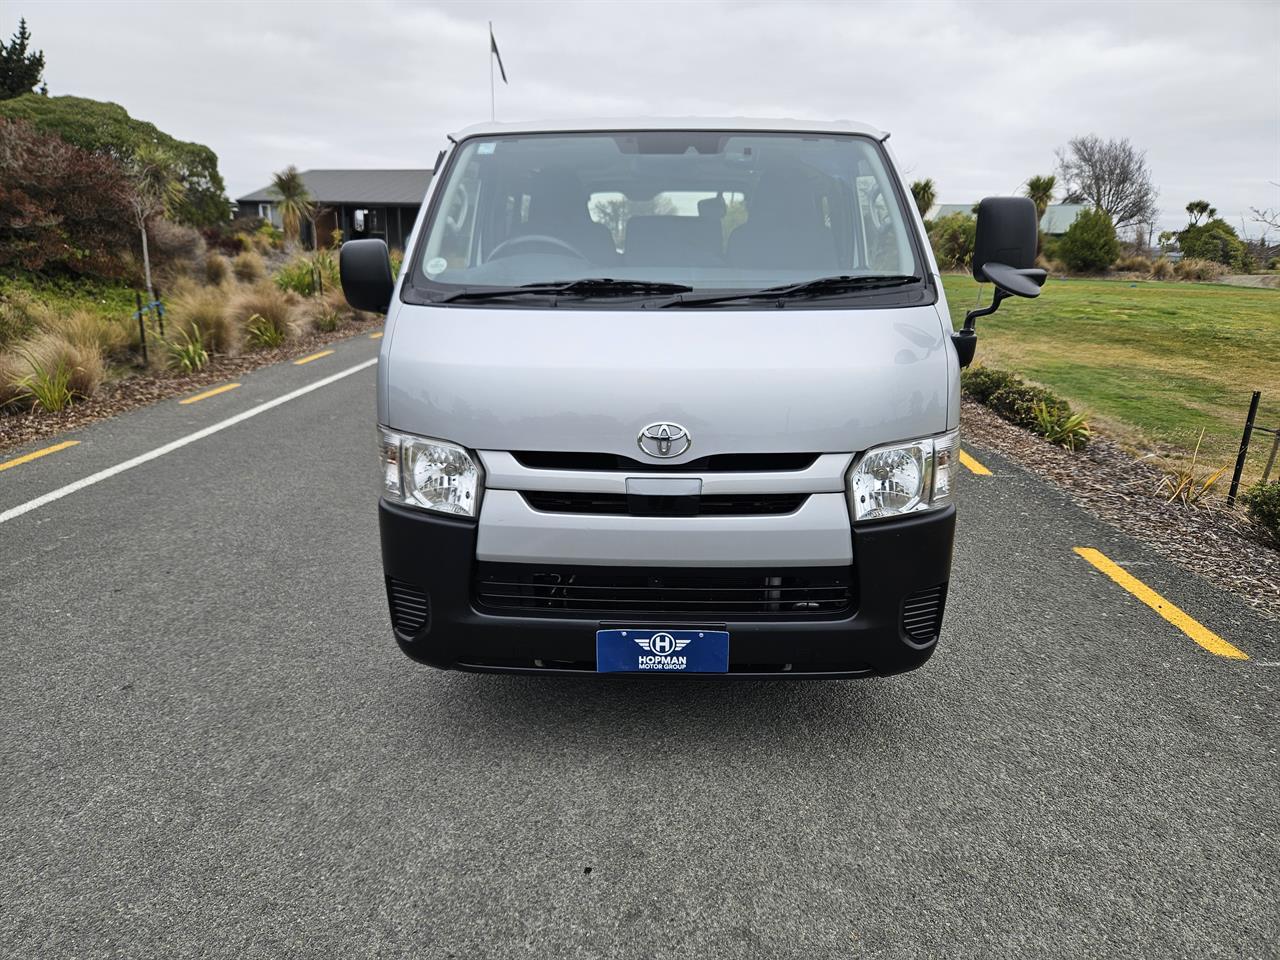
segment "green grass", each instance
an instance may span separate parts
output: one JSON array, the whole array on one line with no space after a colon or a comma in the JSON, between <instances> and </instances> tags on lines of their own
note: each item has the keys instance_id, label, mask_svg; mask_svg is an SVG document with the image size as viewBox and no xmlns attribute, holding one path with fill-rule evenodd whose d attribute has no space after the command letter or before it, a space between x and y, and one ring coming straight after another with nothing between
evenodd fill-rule
<instances>
[{"instance_id":1,"label":"green grass","mask_svg":"<svg viewBox=\"0 0 1280 960\"><path fill-rule=\"evenodd\" d=\"M1092 424L1140 451L1154 451L1175 460L1188 459L1202 427L1205 433L1200 462L1216 467L1234 461L1252 389L1263 391L1258 423L1280 428L1280 291L1213 284L1050 279L1039 300L1007 300L996 315L979 319L977 362L1011 370L1053 390L1090 415ZM958 328L975 299L977 284L965 274L943 277L954 326ZM1256 479L1261 473L1271 441L1270 435L1255 435L1245 477ZM990 285L984 287L984 299L990 299Z\"/></svg>"},{"instance_id":2,"label":"green grass","mask_svg":"<svg viewBox=\"0 0 1280 960\"><path fill-rule=\"evenodd\" d=\"M51 307L68 310L87 309L100 313L104 318L116 319L131 316L136 309L133 288L120 284L111 284L93 280L60 279L56 280L35 278L25 275L14 276L0 273L0 295L12 291L34 297Z\"/></svg>"}]
</instances>

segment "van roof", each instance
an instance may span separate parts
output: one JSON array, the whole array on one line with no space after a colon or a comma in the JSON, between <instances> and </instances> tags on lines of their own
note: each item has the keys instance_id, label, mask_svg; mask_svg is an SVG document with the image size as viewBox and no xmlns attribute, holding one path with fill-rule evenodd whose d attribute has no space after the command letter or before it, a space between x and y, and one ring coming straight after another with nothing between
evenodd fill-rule
<instances>
[{"instance_id":1,"label":"van roof","mask_svg":"<svg viewBox=\"0 0 1280 960\"><path fill-rule=\"evenodd\" d=\"M629 117L620 118L563 119L513 122L490 122L471 125L454 134L454 139L505 134L653 130L714 130L762 132L863 134L881 139L887 136L887 132L868 125L845 120L825 121L767 118L719 117L715 118L687 117L671 118Z\"/></svg>"}]
</instances>

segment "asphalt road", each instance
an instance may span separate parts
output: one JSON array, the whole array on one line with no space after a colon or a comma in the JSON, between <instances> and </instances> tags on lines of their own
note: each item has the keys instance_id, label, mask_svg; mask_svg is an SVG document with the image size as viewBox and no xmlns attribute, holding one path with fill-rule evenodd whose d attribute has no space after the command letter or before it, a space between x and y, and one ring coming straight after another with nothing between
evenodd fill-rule
<instances>
[{"instance_id":1,"label":"asphalt road","mask_svg":"<svg viewBox=\"0 0 1280 960\"><path fill-rule=\"evenodd\" d=\"M0 523L0 956L139 957L413 956L426 958L1269 957L1280 955L1280 695L1280 627L1074 508L1062 495L984 450L970 449L995 475L962 477L959 543L942 647L925 669L898 678L849 682L720 684L508 678L434 672L402 657L391 639L377 555L373 369L367 368ZM186 406L171 400L76 432L77 446L0 472L0 513L372 358L377 344L362 336L307 366L284 364L245 376L242 388ZM1072 552L1094 546L1249 656L1232 660L1210 654Z\"/></svg>"}]
</instances>

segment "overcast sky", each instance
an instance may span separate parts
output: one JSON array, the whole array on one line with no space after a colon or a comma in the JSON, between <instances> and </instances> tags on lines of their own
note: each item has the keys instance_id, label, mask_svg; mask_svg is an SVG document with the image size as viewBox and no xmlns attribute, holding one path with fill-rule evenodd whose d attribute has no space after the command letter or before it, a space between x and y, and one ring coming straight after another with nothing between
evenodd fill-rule
<instances>
[{"instance_id":1,"label":"overcast sky","mask_svg":"<svg viewBox=\"0 0 1280 960\"><path fill-rule=\"evenodd\" d=\"M1145 150L1160 192L1164 227L1179 226L1187 200L1204 197L1237 226L1250 206L1280 207L1280 125L1280 6L1279 2L919 3L513 2L156 2L2 0L0 31L10 35L25 15L36 45L46 52L49 92L113 101L176 136L213 147L232 198L260 187L281 168L431 166L447 132L490 117L487 21L491 18L511 83L497 90L498 120L572 116L731 115L858 119L888 130L908 177L932 176L944 203L1013 191L1030 175L1054 171L1054 149L1082 132L1129 139Z\"/></svg>"}]
</instances>

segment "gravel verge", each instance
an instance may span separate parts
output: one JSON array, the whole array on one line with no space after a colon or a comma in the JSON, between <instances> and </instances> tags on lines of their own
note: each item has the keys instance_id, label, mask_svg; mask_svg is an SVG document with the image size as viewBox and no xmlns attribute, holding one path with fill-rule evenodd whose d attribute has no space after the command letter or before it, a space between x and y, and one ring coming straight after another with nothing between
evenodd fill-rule
<instances>
[{"instance_id":1,"label":"gravel verge","mask_svg":"<svg viewBox=\"0 0 1280 960\"><path fill-rule=\"evenodd\" d=\"M183 375L143 372L104 384L91 399L79 401L56 413L39 410L18 410L0 411L0 452L41 439L59 434L161 400L192 393L257 368L281 361L307 355L329 343L377 330L383 325L382 317L354 320L332 332L307 334L277 349L259 350L232 357L215 355L198 373Z\"/></svg>"},{"instance_id":2,"label":"gravel verge","mask_svg":"<svg viewBox=\"0 0 1280 960\"><path fill-rule=\"evenodd\" d=\"M1264 615L1280 620L1280 552L1259 542L1247 519L1221 502L1195 508L1169 503L1157 493L1163 474L1158 468L1134 456L1114 441L1096 435L1083 451L1071 453L1009 423L977 402L965 398L962 408L962 438L987 448L1034 471L1068 494L1083 509L1120 529L1178 565L1235 594Z\"/></svg>"}]
</instances>

